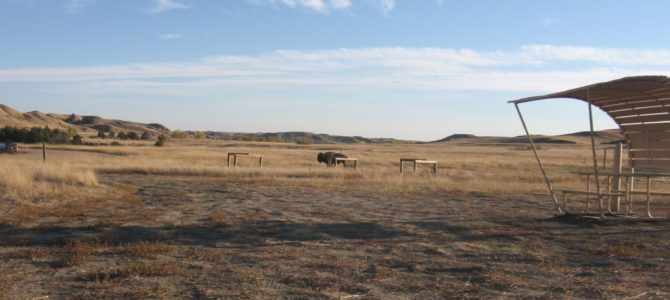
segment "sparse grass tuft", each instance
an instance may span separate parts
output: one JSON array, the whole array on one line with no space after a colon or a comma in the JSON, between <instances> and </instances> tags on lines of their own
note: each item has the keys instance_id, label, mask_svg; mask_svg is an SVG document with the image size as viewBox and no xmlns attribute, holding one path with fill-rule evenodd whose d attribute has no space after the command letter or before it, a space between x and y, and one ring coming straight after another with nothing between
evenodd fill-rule
<instances>
[{"instance_id":1,"label":"sparse grass tuft","mask_svg":"<svg viewBox=\"0 0 670 300\"><path fill-rule=\"evenodd\" d=\"M12 289L14 284L12 280L11 280L9 276L9 272L4 266L0 265L0 300L8 299L12 299L11 296Z\"/></svg>"},{"instance_id":2,"label":"sparse grass tuft","mask_svg":"<svg viewBox=\"0 0 670 300\"><path fill-rule=\"evenodd\" d=\"M227 227L231 225L231 223L227 214L223 212L217 211L218 212L213 212L209 217L209 222L212 226L217 227Z\"/></svg>"},{"instance_id":3,"label":"sparse grass tuft","mask_svg":"<svg viewBox=\"0 0 670 300\"><path fill-rule=\"evenodd\" d=\"M122 246L118 251L119 254L130 256L145 258L156 258L160 254L166 254L170 250L169 246L162 242L156 241L154 242L142 242L135 244L127 244Z\"/></svg>"},{"instance_id":4,"label":"sparse grass tuft","mask_svg":"<svg viewBox=\"0 0 670 300\"><path fill-rule=\"evenodd\" d=\"M66 244L64 248L64 256L62 261L61 266L66 267L78 266L90 261L99 245L92 244L79 241L74 241Z\"/></svg>"},{"instance_id":5,"label":"sparse grass tuft","mask_svg":"<svg viewBox=\"0 0 670 300\"><path fill-rule=\"evenodd\" d=\"M47 248L24 248L16 250L8 256L15 259L25 259L33 261L44 259L52 255L53 251Z\"/></svg>"},{"instance_id":6,"label":"sparse grass tuft","mask_svg":"<svg viewBox=\"0 0 670 300\"><path fill-rule=\"evenodd\" d=\"M174 276L182 274L182 271L176 262L172 261L160 262L152 261L154 262L144 262L140 261L138 262L132 262L122 267L104 271L100 271L89 276L89 278L99 284L111 286L115 282L128 278L158 277Z\"/></svg>"}]
</instances>

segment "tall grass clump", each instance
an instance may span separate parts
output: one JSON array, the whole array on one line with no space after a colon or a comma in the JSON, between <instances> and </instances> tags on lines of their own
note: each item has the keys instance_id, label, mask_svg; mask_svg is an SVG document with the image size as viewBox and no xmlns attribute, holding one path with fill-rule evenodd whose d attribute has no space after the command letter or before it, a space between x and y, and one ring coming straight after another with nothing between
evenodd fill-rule
<instances>
[{"instance_id":1,"label":"tall grass clump","mask_svg":"<svg viewBox=\"0 0 670 300\"><path fill-rule=\"evenodd\" d=\"M67 163L44 163L39 161L16 160L6 157L1 157L0 162L3 167L0 173L0 190L5 197L26 198L44 197L50 195L61 195L69 190L78 188L98 185L97 177L91 169Z\"/></svg>"}]
</instances>

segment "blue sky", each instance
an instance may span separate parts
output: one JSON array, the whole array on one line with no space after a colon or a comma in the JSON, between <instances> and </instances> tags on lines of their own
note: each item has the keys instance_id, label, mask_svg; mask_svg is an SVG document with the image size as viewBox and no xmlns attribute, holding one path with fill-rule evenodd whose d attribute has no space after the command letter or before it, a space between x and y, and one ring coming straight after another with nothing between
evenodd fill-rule
<instances>
[{"instance_id":1,"label":"blue sky","mask_svg":"<svg viewBox=\"0 0 670 300\"><path fill-rule=\"evenodd\" d=\"M670 2L663 0L565 0L561 1L493 0L224 0L0 0L0 102L22 110L90 114L148 122L159 122L176 129L258 132L295 131L430 140L456 133L471 133L481 135L518 135L523 133L510 100L627 76L646 74L670 75L670 21L667 17ZM552 134L588 129L586 104L577 101L555 100L522 106L534 132ZM610 128L615 125L602 114L597 117L598 128Z\"/></svg>"}]
</instances>

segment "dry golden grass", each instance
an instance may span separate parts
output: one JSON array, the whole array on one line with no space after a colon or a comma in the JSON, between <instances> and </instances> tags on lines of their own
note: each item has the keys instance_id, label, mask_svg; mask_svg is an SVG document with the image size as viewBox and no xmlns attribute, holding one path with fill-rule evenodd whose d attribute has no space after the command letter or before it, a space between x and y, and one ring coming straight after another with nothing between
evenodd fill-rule
<instances>
[{"instance_id":1,"label":"dry golden grass","mask_svg":"<svg viewBox=\"0 0 670 300\"><path fill-rule=\"evenodd\" d=\"M56 182L66 185L95 185L95 178L91 170L100 173L197 176L263 179L275 182L298 182L309 185L344 184L354 181L367 184L376 190L389 191L423 189L458 192L498 193L513 194L542 192L546 189L531 153L525 146L511 145L486 146L462 144L388 145L297 145L274 143L254 143L210 141L172 141L168 147L132 146L115 147L111 146L59 146L55 148L76 154L62 156L77 160L46 168L38 168L40 164L24 163L32 173L1 179L14 193L25 194L41 183L47 184L40 190L47 190ZM589 149L582 145L557 146L545 147L541 151L555 183L575 187L580 183L568 172L589 166ZM335 170L317 165L315 158L318 152L327 150L341 151L359 159L359 171ZM399 157L419 157L438 160L440 169L437 176L431 176L427 170L420 169L418 175L408 174L402 176L398 174ZM226 168L227 152L243 152L262 153L265 157L263 169L255 168L253 160L240 159L241 167L236 169ZM11 161L18 160L12 156Z\"/></svg>"},{"instance_id":2,"label":"dry golden grass","mask_svg":"<svg viewBox=\"0 0 670 300\"><path fill-rule=\"evenodd\" d=\"M61 264L62 266L67 267L77 266L85 263L89 261L94 255L99 245L77 241L73 241L65 245L64 250L63 260Z\"/></svg>"},{"instance_id":3,"label":"dry golden grass","mask_svg":"<svg viewBox=\"0 0 670 300\"><path fill-rule=\"evenodd\" d=\"M3 172L0 173L0 185L5 197L11 197L14 199L29 199L42 198L51 195L61 195L64 193L71 192L73 189L99 185L96 176L92 169L81 165L75 161L53 162L46 163L18 155L2 155L0 158L0 163L3 167Z\"/></svg>"},{"instance_id":4,"label":"dry golden grass","mask_svg":"<svg viewBox=\"0 0 670 300\"><path fill-rule=\"evenodd\" d=\"M142 242L135 244L127 244L123 245L120 249L114 252L123 255L136 257L147 258L156 258L160 254L167 254L170 249L168 245L162 242L157 241L153 242Z\"/></svg>"}]
</instances>

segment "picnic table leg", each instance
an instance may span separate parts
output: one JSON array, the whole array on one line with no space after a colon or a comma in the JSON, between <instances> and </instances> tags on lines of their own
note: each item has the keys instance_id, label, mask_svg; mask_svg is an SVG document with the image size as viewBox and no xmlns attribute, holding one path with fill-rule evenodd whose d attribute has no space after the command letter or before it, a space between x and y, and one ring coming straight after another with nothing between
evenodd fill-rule
<instances>
[{"instance_id":1,"label":"picnic table leg","mask_svg":"<svg viewBox=\"0 0 670 300\"><path fill-rule=\"evenodd\" d=\"M653 218L650 208L651 198L651 177L647 177L647 214L649 218Z\"/></svg>"},{"instance_id":2,"label":"picnic table leg","mask_svg":"<svg viewBox=\"0 0 670 300\"><path fill-rule=\"evenodd\" d=\"M415 174L417 171L417 163L415 160L413 170Z\"/></svg>"},{"instance_id":3,"label":"picnic table leg","mask_svg":"<svg viewBox=\"0 0 670 300\"><path fill-rule=\"evenodd\" d=\"M231 156L232 155L228 154L227 159L227 167L230 167L231 165Z\"/></svg>"},{"instance_id":4,"label":"picnic table leg","mask_svg":"<svg viewBox=\"0 0 670 300\"><path fill-rule=\"evenodd\" d=\"M632 210L632 187L633 189L632 183L633 177L628 175L626 185L626 200L628 205L627 206L625 216L629 216L631 214Z\"/></svg>"},{"instance_id":5,"label":"picnic table leg","mask_svg":"<svg viewBox=\"0 0 670 300\"><path fill-rule=\"evenodd\" d=\"M238 159L237 155L235 155L233 156L234 162L234 167L237 167L238 165Z\"/></svg>"},{"instance_id":6,"label":"picnic table leg","mask_svg":"<svg viewBox=\"0 0 670 300\"><path fill-rule=\"evenodd\" d=\"M437 171L438 167L436 162L434 165L433 172L433 174L437 174Z\"/></svg>"},{"instance_id":7,"label":"picnic table leg","mask_svg":"<svg viewBox=\"0 0 670 300\"><path fill-rule=\"evenodd\" d=\"M564 195L563 200L563 209L566 214L570 214L569 213L567 209L567 197L568 199L567 193L562 194Z\"/></svg>"},{"instance_id":8,"label":"picnic table leg","mask_svg":"<svg viewBox=\"0 0 670 300\"><path fill-rule=\"evenodd\" d=\"M592 195L588 194L586 196L586 209L585 213L589 213L590 211L590 200L591 196ZM591 190L591 176L589 175L587 175L587 192L590 192Z\"/></svg>"},{"instance_id":9,"label":"picnic table leg","mask_svg":"<svg viewBox=\"0 0 670 300\"><path fill-rule=\"evenodd\" d=\"M400 172L402 175L403 171L403 162L401 159L400 164Z\"/></svg>"},{"instance_id":10,"label":"picnic table leg","mask_svg":"<svg viewBox=\"0 0 670 300\"><path fill-rule=\"evenodd\" d=\"M612 197L607 197L608 210L611 215L612 213L613 215L614 211L612 208ZM607 177L607 191L610 192L611 192L611 177L609 174Z\"/></svg>"},{"instance_id":11,"label":"picnic table leg","mask_svg":"<svg viewBox=\"0 0 670 300\"><path fill-rule=\"evenodd\" d=\"M354 170L357 170L357 160L355 160L354 163Z\"/></svg>"}]
</instances>

